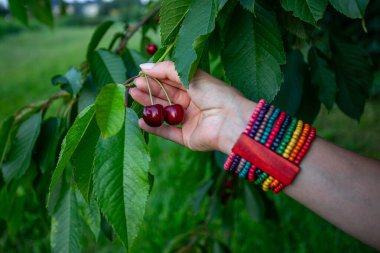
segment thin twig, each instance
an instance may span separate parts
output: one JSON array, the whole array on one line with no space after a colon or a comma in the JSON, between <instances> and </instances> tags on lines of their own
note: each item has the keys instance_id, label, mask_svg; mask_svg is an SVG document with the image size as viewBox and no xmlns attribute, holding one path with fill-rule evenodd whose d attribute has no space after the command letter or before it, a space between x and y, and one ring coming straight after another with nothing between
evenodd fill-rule
<instances>
[{"instance_id":1,"label":"thin twig","mask_svg":"<svg viewBox=\"0 0 380 253\"><path fill-rule=\"evenodd\" d=\"M130 30L132 31L127 31L124 38L120 41L118 48L116 50L117 53L121 53L123 51L127 44L130 38L146 23L152 18L159 12L161 6L159 5L157 5L150 13L135 26Z\"/></svg>"},{"instance_id":2,"label":"thin twig","mask_svg":"<svg viewBox=\"0 0 380 253\"><path fill-rule=\"evenodd\" d=\"M124 82L124 86L126 87L130 87L130 83L136 79L137 78L141 76L139 75L135 75L137 76L134 76L128 79Z\"/></svg>"},{"instance_id":3,"label":"thin twig","mask_svg":"<svg viewBox=\"0 0 380 253\"><path fill-rule=\"evenodd\" d=\"M69 96L69 93L62 91L60 91L51 97L43 101L37 103L31 104L19 109L15 114L15 124L16 124L26 115L34 110L39 109L45 109L49 107L52 102L58 99Z\"/></svg>"}]
</instances>

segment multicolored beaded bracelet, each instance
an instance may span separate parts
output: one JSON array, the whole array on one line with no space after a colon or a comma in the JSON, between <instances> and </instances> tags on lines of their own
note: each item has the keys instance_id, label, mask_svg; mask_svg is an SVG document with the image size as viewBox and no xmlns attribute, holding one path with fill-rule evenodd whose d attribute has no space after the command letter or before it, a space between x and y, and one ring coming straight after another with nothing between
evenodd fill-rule
<instances>
[{"instance_id":1,"label":"multicolored beaded bracelet","mask_svg":"<svg viewBox=\"0 0 380 253\"><path fill-rule=\"evenodd\" d=\"M276 194L292 182L299 171L299 165L309 149L316 136L316 130L302 121L292 117L265 102L265 100L261 99L253 113L245 129L229 156L224 165L225 170L235 174L241 178L245 178L254 183L261 186L264 191L272 190Z\"/></svg>"}]
</instances>

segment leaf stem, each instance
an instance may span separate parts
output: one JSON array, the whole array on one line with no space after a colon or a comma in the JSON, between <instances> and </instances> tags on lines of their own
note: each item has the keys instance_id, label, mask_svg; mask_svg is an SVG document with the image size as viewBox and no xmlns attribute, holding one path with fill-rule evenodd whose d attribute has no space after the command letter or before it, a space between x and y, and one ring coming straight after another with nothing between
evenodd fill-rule
<instances>
[{"instance_id":1,"label":"leaf stem","mask_svg":"<svg viewBox=\"0 0 380 253\"><path fill-rule=\"evenodd\" d=\"M162 84L157 78L153 77L150 78L152 78L159 84L165 95L169 103L169 105L172 105L172 101L171 101L169 96L168 95L166 90Z\"/></svg>"},{"instance_id":2,"label":"leaf stem","mask_svg":"<svg viewBox=\"0 0 380 253\"><path fill-rule=\"evenodd\" d=\"M152 105L153 105L153 101L152 94L150 87L150 83L148 78L146 74L144 72L144 77L146 81L148 88L150 98L151 104Z\"/></svg>"},{"instance_id":3,"label":"leaf stem","mask_svg":"<svg viewBox=\"0 0 380 253\"><path fill-rule=\"evenodd\" d=\"M166 50L164 54L157 60L157 62L161 62L165 59L172 49L174 47L175 41L166 49Z\"/></svg>"}]
</instances>

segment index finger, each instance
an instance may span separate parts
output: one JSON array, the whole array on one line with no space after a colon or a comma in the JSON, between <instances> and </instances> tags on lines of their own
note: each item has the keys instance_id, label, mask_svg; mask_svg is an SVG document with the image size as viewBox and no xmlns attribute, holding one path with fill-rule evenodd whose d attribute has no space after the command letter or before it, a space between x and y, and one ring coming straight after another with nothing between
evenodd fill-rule
<instances>
[{"instance_id":1,"label":"index finger","mask_svg":"<svg viewBox=\"0 0 380 253\"><path fill-rule=\"evenodd\" d=\"M185 89L181 82L177 72L175 69L174 63L170 61L163 61L165 62L153 63L145 63L140 65L140 67L144 73L145 73L149 76L151 76L163 81L163 80L167 80L170 81L170 84L174 84L179 88L185 90Z\"/></svg>"}]
</instances>

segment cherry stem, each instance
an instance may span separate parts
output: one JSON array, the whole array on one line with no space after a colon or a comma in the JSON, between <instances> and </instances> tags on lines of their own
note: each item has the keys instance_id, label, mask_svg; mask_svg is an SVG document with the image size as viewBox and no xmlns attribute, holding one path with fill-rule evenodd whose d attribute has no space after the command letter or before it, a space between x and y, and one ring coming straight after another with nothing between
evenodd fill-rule
<instances>
[{"instance_id":1,"label":"cherry stem","mask_svg":"<svg viewBox=\"0 0 380 253\"><path fill-rule=\"evenodd\" d=\"M172 105L172 103L169 96L168 95L166 91L166 90L162 84L157 78L153 77L150 78L152 78L159 84L165 95L169 103L169 105Z\"/></svg>"},{"instance_id":2,"label":"cherry stem","mask_svg":"<svg viewBox=\"0 0 380 253\"><path fill-rule=\"evenodd\" d=\"M153 101L152 94L150 87L150 83L148 78L146 74L144 72L144 77L146 81L148 89L151 102L151 105L153 105Z\"/></svg>"}]
</instances>

